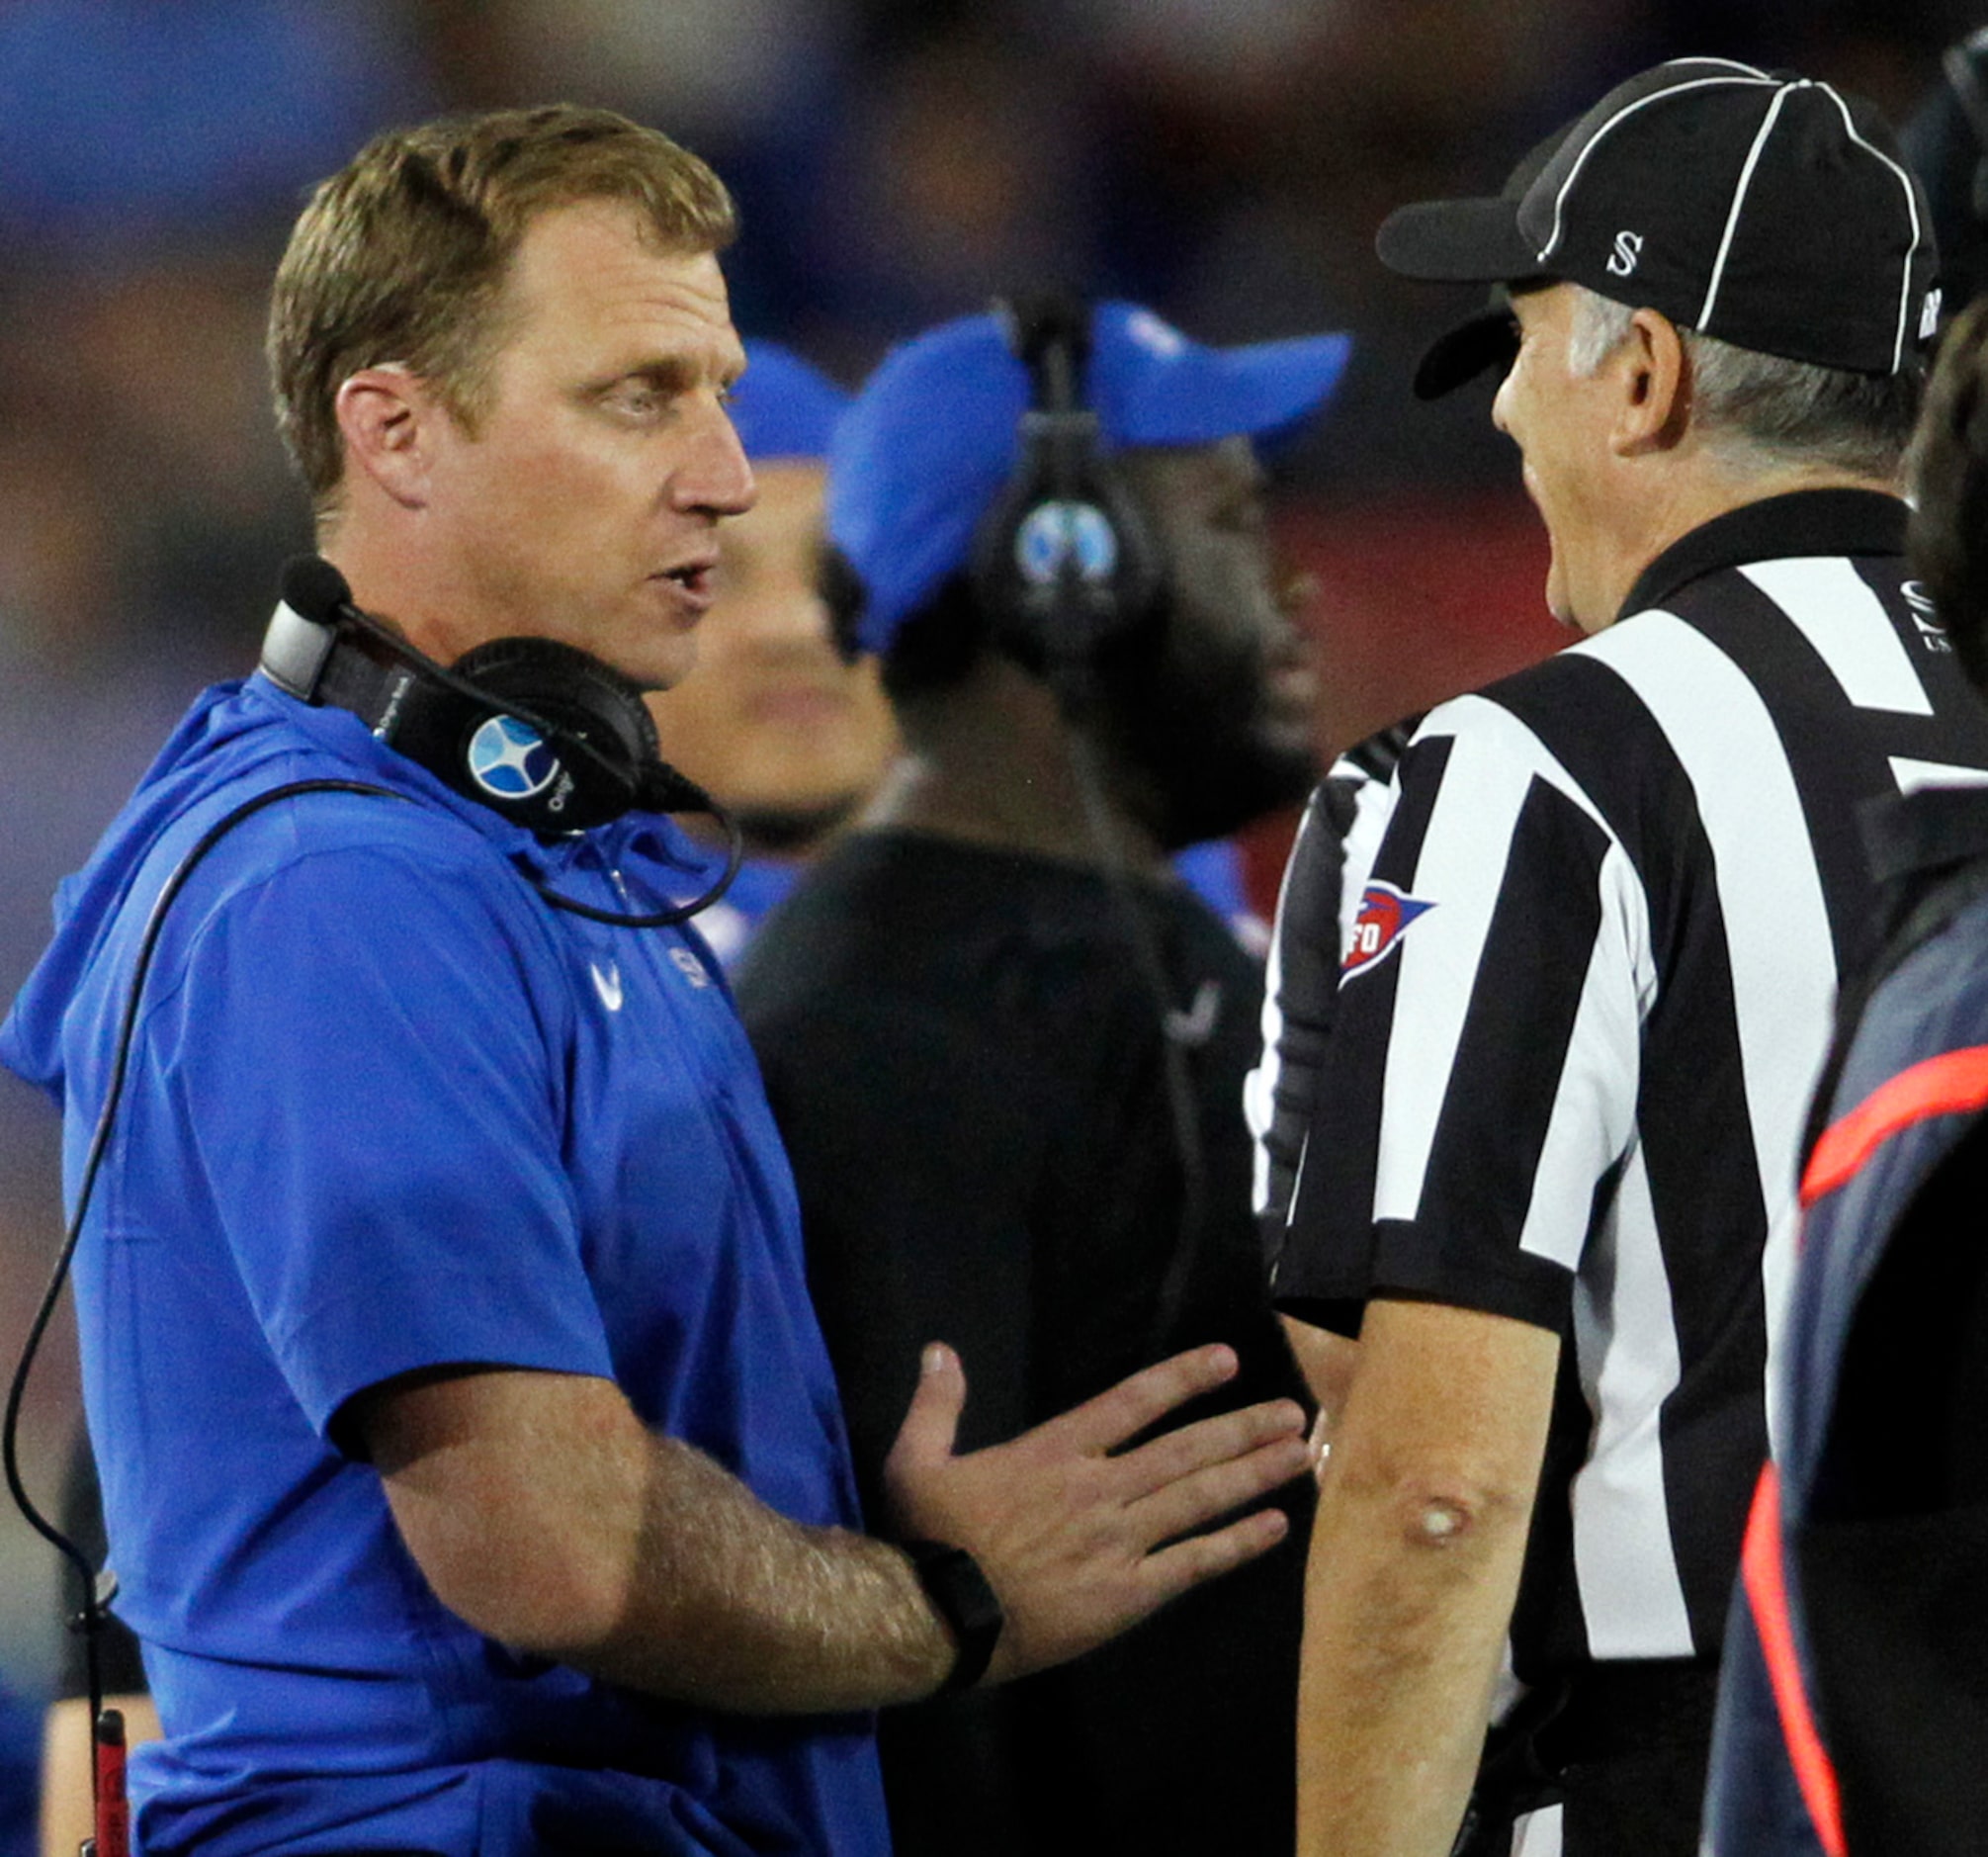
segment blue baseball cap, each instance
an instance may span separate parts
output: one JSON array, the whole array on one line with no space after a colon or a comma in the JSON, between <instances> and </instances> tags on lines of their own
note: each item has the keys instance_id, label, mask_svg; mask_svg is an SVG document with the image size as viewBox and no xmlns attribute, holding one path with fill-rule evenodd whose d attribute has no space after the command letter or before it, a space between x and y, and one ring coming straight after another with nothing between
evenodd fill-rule
<instances>
[{"instance_id":1,"label":"blue baseball cap","mask_svg":"<svg viewBox=\"0 0 1988 1857\"><path fill-rule=\"evenodd\" d=\"M743 343L748 367L733 390L729 410L748 458L756 462L795 459L819 460L826 458L834 426L851 399L851 395L792 350L767 339L749 338Z\"/></svg>"},{"instance_id":2,"label":"blue baseball cap","mask_svg":"<svg viewBox=\"0 0 1988 1857\"><path fill-rule=\"evenodd\" d=\"M1020 451L1020 421L1029 399L1028 375L994 316L983 313L941 325L895 349L860 390L837 426L829 454L827 531L865 590L856 641L864 651L883 652L903 623L970 560L976 531L1015 468ZM1240 435L1270 443L1287 435L1327 402L1344 370L1351 340L1338 332L1221 349L1193 342L1147 309L1115 300L1095 306L1082 398L1097 414L1105 443L1112 448L1196 446Z\"/></svg>"}]
</instances>

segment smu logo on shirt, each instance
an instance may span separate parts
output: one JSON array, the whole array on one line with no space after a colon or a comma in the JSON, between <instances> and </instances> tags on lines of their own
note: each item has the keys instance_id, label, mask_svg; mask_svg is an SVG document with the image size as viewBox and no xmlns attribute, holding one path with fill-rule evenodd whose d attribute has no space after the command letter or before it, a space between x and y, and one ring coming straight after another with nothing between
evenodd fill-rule
<instances>
[{"instance_id":1,"label":"smu logo on shirt","mask_svg":"<svg viewBox=\"0 0 1988 1857\"><path fill-rule=\"evenodd\" d=\"M1378 881L1369 883L1364 890L1343 966L1342 978L1349 978L1380 963L1398 943L1405 930L1433 904L1408 896L1392 884Z\"/></svg>"}]
</instances>

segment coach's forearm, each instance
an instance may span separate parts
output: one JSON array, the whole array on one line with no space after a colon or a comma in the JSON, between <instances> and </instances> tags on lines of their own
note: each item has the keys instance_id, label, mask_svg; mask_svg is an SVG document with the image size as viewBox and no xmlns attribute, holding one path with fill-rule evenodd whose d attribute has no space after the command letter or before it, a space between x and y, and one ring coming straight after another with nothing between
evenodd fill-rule
<instances>
[{"instance_id":1,"label":"coach's forearm","mask_svg":"<svg viewBox=\"0 0 1988 1857\"><path fill-rule=\"evenodd\" d=\"M880 1707L921 1698L934 1692L952 1666L955 1647L905 1554L883 1542L843 1530L805 1528L770 1510L721 1467L674 1440L655 1440L651 1455L649 1487L623 1607L593 1643L562 1649L565 1659L620 1683L735 1711L800 1714Z\"/></svg>"},{"instance_id":2,"label":"coach's forearm","mask_svg":"<svg viewBox=\"0 0 1988 1857\"><path fill-rule=\"evenodd\" d=\"M902 1552L843 1530L806 1528L776 1513L693 1447L648 1434L609 1382L561 1374L486 1371L391 1390L371 1405L363 1420L402 1537L441 1601L480 1631L518 1649L554 1657L610 1680L703 1707L749 1713L812 1713L876 1707L929 1695L951 1667L954 1646Z\"/></svg>"}]
</instances>

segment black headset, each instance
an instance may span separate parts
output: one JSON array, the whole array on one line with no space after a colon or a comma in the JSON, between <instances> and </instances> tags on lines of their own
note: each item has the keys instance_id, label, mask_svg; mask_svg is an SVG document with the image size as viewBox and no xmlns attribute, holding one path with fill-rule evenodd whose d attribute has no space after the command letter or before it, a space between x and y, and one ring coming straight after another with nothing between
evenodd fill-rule
<instances>
[{"instance_id":1,"label":"black headset","mask_svg":"<svg viewBox=\"0 0 1988 1857\"><path fill-rule=\"evenodd\" d=\"M264 638L260 667L280 687L302 701L350 709L384 742L435 775L454 790L548 839L608 823L630 811L710 813L726 830L731 844L726 869L715 885L685 905L648 915L612 915L537 885L553 906L616 926L658 927L681 923L716 901L735 878L743 852L736 826L700 786L661 760L652 719L638 686L607 663L576 648L539 637L502 638L485 643L446 667L355 605L341 573L321 556L295 557L282 571L281 599Z\"/></svg>"},{"instance_id":2,"label":"black headset","mask_svg":"<svg viewBox=\"0 0 1988 1857\"><path fill-rule=\"evenodd\" d=\"M1051 292L996 301L994 311L1012 351L1029 373L1029 401L1019 424L1020 453L1008 483L977 530L970 567L977 603L989 622L991 642L1026 667L1055 681L1059 671L1087 664L1115 642L1135 632L1158 608L1163 566L1144 512L1104 448L1098 415L1082 401L1081 382L1092 344L1089 304L1068 293Z\"/></svg>"}]
</instances>

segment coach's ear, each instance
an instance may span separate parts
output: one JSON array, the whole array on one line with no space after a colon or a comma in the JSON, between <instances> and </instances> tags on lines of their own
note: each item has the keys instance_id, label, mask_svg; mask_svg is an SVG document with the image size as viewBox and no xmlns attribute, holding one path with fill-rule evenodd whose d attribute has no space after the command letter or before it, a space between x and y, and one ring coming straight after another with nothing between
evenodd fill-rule
<instances>
[{"instance_id":1,"label":"coach's ear","mask_svg":"<svg viewBox=\"0 0 1988 1857\"><path fill-rule=\"evenodd\" d=\"M1617 383L1620 395L1609 442L1614 455L1627 458L1676 446L1688 425L1688 371L1682 337L1676 325L1658 310L1641 309L1634 311L1627 334L1602 364L1602 371Z\"/></svg>"},{"instance_id":2,"label":"coach's ear","mask_svg":"<svg viewBox=\"0 0 1988 1857\"><path fill-rule=\"evenodd\" d=\"M335 398L335 412L344 448L348 493L364 479L404 508L425 507L438 424L450 417L421 379L403 366L386 365L360 369L341 384Z\"/></svg>"}]
</instances>

